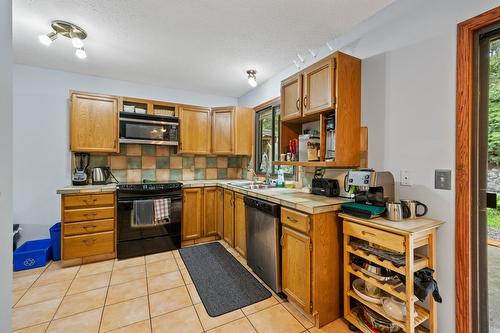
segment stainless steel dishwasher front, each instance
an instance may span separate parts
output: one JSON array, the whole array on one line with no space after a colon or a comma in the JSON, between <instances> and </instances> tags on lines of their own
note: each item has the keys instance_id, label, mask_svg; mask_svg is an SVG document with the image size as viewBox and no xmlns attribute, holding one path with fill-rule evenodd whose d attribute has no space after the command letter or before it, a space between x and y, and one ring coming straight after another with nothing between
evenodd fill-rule
<instances>
[{"instance_id":1,"label":"stainless steel dishwasher front","mask_svg":"<svg viewBox=\"0 0 500 333\"><path fill-rule=\"evenodd\" d=\"M280 205L247 196L244 198L246 215L247 237L247 264L273 291L277 293L281 292L281 248L279 243L281 230L280 227Z\"/></svg>"}]
</instances>

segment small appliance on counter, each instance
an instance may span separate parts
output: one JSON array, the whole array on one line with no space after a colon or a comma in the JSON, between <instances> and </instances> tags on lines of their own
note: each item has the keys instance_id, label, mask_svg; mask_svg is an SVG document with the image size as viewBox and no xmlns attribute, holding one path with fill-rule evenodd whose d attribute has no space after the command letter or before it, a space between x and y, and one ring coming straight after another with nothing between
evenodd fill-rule
<instances>
[{"instance_id":1,"label":"small appliance on counter","mask_svg":"<svg viewBox=\"0 0 500 333\"><path fill-rule=\"evenodd\" d=\"M335 159L335 114L331 114L326 117L326 132L325 161L334 161Z\"/></svg>"},{"instance_id":2,"label":"small appliance on counter","mask_svg":"<svg viewBox=\"0 0 500 333\"><path fill-rule=\"evenodd\" d=\"M111 176L118 184L118 182L112 173L110 168L108 167L94 167L92 170L92 184L95 185L105 185L110 183L110 180Z\"/></svg>"},{"instance_id":3,"label":"small appliance on counter","mask_svg":"<svg viewBox=\"0 0 500 333\"><path fill-rule=\"evenodd\" d=\"M77 186L82 186L87 184L87 169L89 165L89 161L90 157L88 153L74 153L73 158L74 156L74 166L75 168L72 177L72 185Z\"/></svg>"},{"instance_id":4,"label":"small appliance on counter","mask_svg":"<svg viewBox=\"0 0 500 333\"><path fill-rule=\"evenodd\" d=\"M344 186L345 191L349 192L353 191L355 202L343 204L342 207L343 211L354 216L365 218L374 218L380 216L386 212L386 202L394 201L394 177L389 171L379 172L369 169L362 169L360 170L351 170L346 176Z\"/></svg>"},{"instance_id":5,"label":"small appliance on counter","mask_svg":"<svg viewBox=\"0 0 500 333\"><path fill-rule=\"evenodd\" d=\"M339 196L340 192L340 189L339 184L337 179L321 178L314 178L312 181L312 185L311 192L312 194L321 195L328 197L332 197Z\"/></svg>"}]
</instances>

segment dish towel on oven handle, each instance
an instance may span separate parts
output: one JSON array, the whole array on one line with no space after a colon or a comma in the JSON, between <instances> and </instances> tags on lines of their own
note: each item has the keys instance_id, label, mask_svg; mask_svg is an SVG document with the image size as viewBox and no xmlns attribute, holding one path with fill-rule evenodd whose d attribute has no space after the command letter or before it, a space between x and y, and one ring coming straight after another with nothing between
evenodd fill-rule
<instances>
[{"instance_id":1,"label":"dish towel on oven handle","mask_svg":"<svg viewBox=\"0 0 500 333\"><path fill-rule=\"evenodd\" d=\"M153 200L135 200L133 203L133 214L134 214L131 225L132 227L154 225L154 221Z\"/></svg>"},{"instance_id":2,"label":"dish towel on oven handle","mask_svg":"<svg viewBox=\"0 0 500 333\"><path fill-rule=\"evenodd\" d=\"M170 213L171 199L167 198L162 198L164 199L157 199L153 200L154 202L154 220L155 224L162 224L169 223L170 221Z\"/></svg>"}]
</instances>

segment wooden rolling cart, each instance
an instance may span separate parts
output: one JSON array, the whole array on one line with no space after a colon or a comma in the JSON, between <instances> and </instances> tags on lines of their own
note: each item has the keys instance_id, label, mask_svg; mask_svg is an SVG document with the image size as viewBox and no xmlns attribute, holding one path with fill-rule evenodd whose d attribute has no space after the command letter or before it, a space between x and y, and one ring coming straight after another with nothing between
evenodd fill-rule
<instances>
[{"instance_id":1,"label":"wooden rolling cart","mask_svg":"<svg viewBox=\"0 0 500 333\"><path fill-rule=\"evenodd\" d=\"M427 295L428 307L424 306L414 295L414 272L427 267L436 270L436 230L443 222L422 218L400 222L393 222L383 218L369 219L359 218L344 214L338 214L343 219L344 265L344 318L353 326L363 332L372 333L369 329L360 324L353 310L352 304L356 303L364 306L393 322L405 332L416 332L416 328L428 321L428 327L431 333L437 333L436 305L432 295ZM352 282L354 278L359 278L377 287L392 296L406 303L406 318L405 322L396 320L387 315L381 305L369 302L358 296L352 288ZM352 267L351 262L351 256L356 256L405 276L406 280L405 286L397 288L393 285L381 282ZM377 256L355 248L350 245L351 238L357 238L386 249L405 254L406 265L398 267L388 260L381 260Z\"/></svg>"}]
</instances>

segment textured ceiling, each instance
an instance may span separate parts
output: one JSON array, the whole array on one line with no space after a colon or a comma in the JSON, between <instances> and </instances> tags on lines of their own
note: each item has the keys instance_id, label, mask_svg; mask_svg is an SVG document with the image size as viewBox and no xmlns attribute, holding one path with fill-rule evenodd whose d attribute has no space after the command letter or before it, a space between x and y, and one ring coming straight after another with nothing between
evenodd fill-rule
<instances>
[{"instance_id":1,"label":"textured ceiling","mask_svg":"<svg viewBox=\"0 0 500 333\"><path fill-rule=\"evenodd\" d=\"M64 0L14 0L13 5L13 24L15 61L19 63L137 82L235 97L241 96L251 89L246 80L245 69L256 68L258 81L262 82L290 65L298 53L306 54L308 48L316 48L364 20L394 0L224 0ZM88 57L84 62L76 58L69 38L59 38L48 48L37 41L37 35L49 32L49 23L55 19L67 20L84 28L90 36L84 41Z\"/></svg>"}]
</instances>

